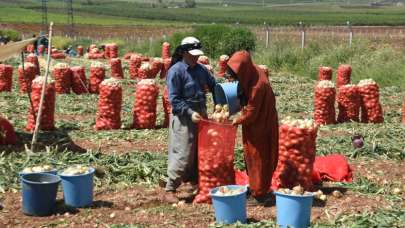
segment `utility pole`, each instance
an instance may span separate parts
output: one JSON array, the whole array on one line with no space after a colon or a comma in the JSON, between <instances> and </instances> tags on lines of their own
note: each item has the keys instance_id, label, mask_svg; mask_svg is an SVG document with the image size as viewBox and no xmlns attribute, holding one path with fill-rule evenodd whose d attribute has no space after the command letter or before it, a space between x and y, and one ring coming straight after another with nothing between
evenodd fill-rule
<instances>
[{"instance_id":1,"label":"utility pole","mask_svg":"<svg viewBox=\"0 0 405 228\"><path fill-rule=\"evenodd\" d=\"M73 0L64 0L66 1L67 17L67 32L70 37L72 37L74 34L74 24L73 17L74 19L73 12Z\"/></svg>"},{"instance_id":2,"label":"utility pole","mask_svg":"<svg viewBox=\"0 0 405 228\"><path fill-rule=\"evenodd\" d=\"M42 31L40 32L48 33L47 11L47 1L49 0L42 0Z\"/></svg>"}]
</instances>

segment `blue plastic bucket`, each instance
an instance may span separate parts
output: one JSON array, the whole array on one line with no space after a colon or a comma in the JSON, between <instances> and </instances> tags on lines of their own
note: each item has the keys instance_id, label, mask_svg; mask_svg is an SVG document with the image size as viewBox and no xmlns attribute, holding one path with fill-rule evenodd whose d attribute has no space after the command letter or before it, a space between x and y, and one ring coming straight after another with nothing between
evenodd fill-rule
<instances>
[{"instance_id":1,"label":"blue plastic bucket","mask_svg":"<svg viewBox=\"0 0 405 228\"><path fill-rule=\"evenodd\" d=\"M277 222L278 225L282 227L286 227L288 226L296 228L307 228L310 224L311 209L314 195L289 195L277 192L275 192L276 198Z\"/></svg>"},{"instance_id":2,"label":"blue plastic bucket","mask_svg":"<svg viewBox=\"0 0 405 228\"><path fill-rule=\"evenodd\" d=\"M56 206L56 197L57 193L58 185L61 180L57 175L50 174L44 173L34 173L30 174L26 174L21 177L22 191L22 202L23 206L22 209L24 214L38 216L43 216L50 215L53 213Z\"/></svg>"},{"instance_id":3,"label":"blue plastic bucket","mask_svg":"<svg viewBox=\"0 0 405 228\"><path fill-rule=\"evenodd\" d=\"M247 218L246 209L246 199L247 187L240 185L227 185L227 187L232 190L235 189L239 189L241 188L245 190L241 193L236 195L228 196L218 196L214 194L219 190L219 186L211 190L210 194L212 198L213 205L215 213L216 222L220 224L230 224L238 222L242 223L246 223Z\"/></svg>"},{"instance_id":4,"label":"blue plastic bucket","mask_svg":"<svg viewBox=\"0 0 405 228\"><path fill-rule=\"evenodd\" d=\"M79 175L67 175L59 174L62 180L62 184L65 204L74 207L83 207L90 206L93 201L93 184L94 168L90 168L90 172L85 174Z\"/></svg>"},{"instance_id":5,"label":"blue plastic bucket","mask_svg":"<svg viewBox=\"0 0 405 228\"><path fill-rule=\"evenodd\" d=\"M240 110L240 103L238 98L237 95L238 82L230 82L226 83L221 83L216 85L214 95L215 95L214 99L216 104L222 104L220 105L228 104L230 113L231 115L234 114Z\"/></svg>"}]
</instances>

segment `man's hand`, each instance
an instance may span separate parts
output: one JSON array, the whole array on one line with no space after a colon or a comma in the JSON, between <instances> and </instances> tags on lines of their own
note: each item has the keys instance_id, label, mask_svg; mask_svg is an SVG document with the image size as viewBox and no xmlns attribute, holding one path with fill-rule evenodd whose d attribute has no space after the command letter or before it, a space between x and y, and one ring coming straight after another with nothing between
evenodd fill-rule
<instances>
[{"instance_id":1,"label":"man's hand","mask_svg":"<svg viewBox=\"0 0 405 228\"><path fill-rule=\"evenodd\" d=\"M202 118L199 113L195 112L193 112L191 116L191 119L194 123L198 123Z\"/></svg>"}]
</instances>

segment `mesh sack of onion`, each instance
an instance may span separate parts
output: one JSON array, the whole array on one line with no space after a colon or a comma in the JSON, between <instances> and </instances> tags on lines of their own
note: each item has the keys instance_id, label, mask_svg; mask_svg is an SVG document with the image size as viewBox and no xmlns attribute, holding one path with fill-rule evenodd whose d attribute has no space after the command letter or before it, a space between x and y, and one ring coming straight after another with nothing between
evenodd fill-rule
<instances>
[{"instance_id":1,"label":"mesh sack of onion","mask_svg":"<svg viewBox=\"0 0 405 228\"><path fill-rule=\"evenodd\" d=\"M277 167L273 175L272 182L272 189L285 188L291 188L295 186L300 185L307 190L313 190L312 175L316 152L316 147L317 127L312 120L301 120L293 119L289 117L281 121L281 125L279 128L279 157Z\"/></svg>"},{"instance_id":2,"label":"mesh sack of onion","mask_svg":"<svg viewBox=\"0 0 405 228\"><path fill-rule=\"evenodd\" d=\"M139 81L136 87L135 98L135 102L133 108L133 128L138 129L153 129L156 127L157 109L157 99L159 92L159 88L156 83L154 79L144 79Z\"/></svg>"},{"instance_id":3,"label":"mesh sack of onion","mask_svg":"<svg viewBox=\"0 0 405 228\"><path fill-rule=\"evenodd\" d=\"M54 66L54 67L52 71L52 75L55 82L55 87L56 93L61 94L69 94L72 86L72 72L68 64L64 63L59 63Z\"/></svg>"},{"instance_id":4,"label":"mesh sack of onion","mask_svg":"<svg viewBox=\"0 0 405 228\"><path fill-rule=\"evenodd\" d=\"M110 59L111 73L111 77L118 79L122 79L124 78L122 66L121 61L119 58L112 58Z\"/></svg>"},{"instance_id":5,"label":"mesh sack of onion","mask_svg":"<svg viewBox=\"0 0 405 228\"><path fill-rule=\"evenodd\" d=\"M163 64L160 74L160 79L165 79L167 75L167 73L170 67L171 62L171 58L166 58L168 59L163 59Z\"/></svg>"},{"instance_id":6,"label":"mesh sack of onion","mask_svg":"<svg viewBox=\"0 0 405 228\"><path fill-rule=\"evenodd\" d=\"M315 123L322 125L333 124L336 122L335 106L335 102L336 90L333 83L327 79L322 81L318 82L315 88L314 105L314 117Z\"/></svg>"},{"instance_id":7,"label":"mesh sack of onion","mask_svg":"<svg viewBox=\"0 0 405 228\"><path fill-rule=\"evenodd\" d=\"M115 43L111 43L109 47L109 58L118 58L118 45Z\"/></svg>"},{"instance_id":8,"label":"mesh sack of onion","mask_svg":"<svg viewBox=\"0 0 405 228\"><path fill-rule=\"evenodd\" d=\"M340 123L352 121L356 121L357 122L359 121L360 103L360 98L357 86L352 84L348 84L348 85L341 86L338 91L338 93L337 100L339 113L338 114L337 121Z\"/></svg>"},{"instance_id":9,"label":"mesh sack of onion","mask_svg":"<svg viewBox=\"0 0 405 228\"><path fill-rule=\"evenodd\" d=\"M12 92L13 68L11 65L4 64L0 64L0 92Z\"/></svg>"},{"instance_id":10,"label":"mesh sack of onion","mask_svg":"<svg viewBox=\"0 0 405 228\"><path fill-rule=\"evenodd\" d=\"M165 41L162 45L162 53L161 55L162 59L166 59L171 57L170 52L170 43L166 42Z\"/></svg>"},{"instance_id":11,"label":"mesh sack of onion","mask_svg":"<svg viewBox=\"0 0 405 228\"><path fill-rule=\"evenodd\" d=\"M152 65L148 62L142 62L142 63L138 70L138 78L141 79L153 79L154 77L151 66Z\"/></svg>"},{"instance_id":12,"label":"mesh sack of onion","mask_svg":"<svg viewBox=\"0 0 405 228\"><path fill-rule=\"evenodd\" d=\"M105 78L105 69L104 64L103 64L100 62L92 62L91 66L90 67L89 87L89 92L92 93L98 94L99 92L99 87L101 83Z\"/></svg>"},{"instance_id":13,"label":"mesh sack of onion","mask_svg":"<svg viewBox=\"0 0 405 228\"><path fill-rule=\"evenodd\" d=\"M40 120L40 130L55 130L55 120L54 116L55 112L55 102L56 97L55 84L53 80L48 78L48 81L46 85L45 90L44 101L42 109L42 114ZM26 130L31 132L35 129L36 119L39 109L40 102L43 83L45 82L45 77L41 76L33 79L31 96L32 102L32 106L33 107L29 106L28 120L27 121Z\"/></svg>"},{"instance_id":14,"label":"mesh sack of onion","mask_svg":"<svg viewBox=\"0 0 405 228\"><path fill-rule=\"evenodd\" d=\"M198 126L198 161L199 187L198 194L193 201L196 203L211 203L211 198L209 193L212 188L225 185L230 185L235 183L234 158L234 150L236 135L236 127L235 127L228 123L220 123L212 121L202 120Z\"/></svg>"},{"instance_id":15,"label":"mesh sack of onion","mask_svg":"<svg viewBox=\"0 0 405 228\"><path fill-rule=\"evenodd\" d=\"M83 94L88 92L88 88L87 90L88 84L87 79L85 75L85 68L82 66L74 66L76 67L71 67L72 75L72 89L75 94Z\"/></svg>"},{"instance_id":16,"label":"mesh sack of onion","mask_svg":"<svg viewBox=\"0 0 405 228\"><path fill-rule=\"evenodd\" d=\"M361 110L361 122L366 123L381 123L384 121L383 112L382 106L379 99L379 86L374 80L370 79L361 80L358 84L358 89L361 99L360 112Z\"/></svg>"},{"instance_id":17,"label":"mesh sack of onion","mask_svg":"<svg viewBox=\"0 0 405 228\"><path fill-rule=\"evenodd\" d=\"M336 83L337 88L339 88L344 85L350 84L351 80L351 75L352 69L350 65L346 64L342 64L341 66L340 64L337 70Z\"/></svg>"},{"instance_id":18,"label":"mesh sack of onion","mask_svg":"<svg viewBox=\"0 0 405 228\"><path fill-rule=\"evenodd\" d=\"M333 72L331 67L324 66L320 66L319 69L318 75L318 79L319 81L326 80L332 80L332 74Z\"/></svg>"},{"instance_id":19,"label":"mesh sack of onion","mask_svg":"<svg viewBox=\"0 0 405 228\"><path fill-rule=\"evenodd\" d=\"M25 93L31 90L32 81L33 81L36 75L36 68L34 64L28 62L24 64L24 71L21 64L18 68L18 76L19 88L21 93Z\"/></svg>"},{"instance_id":20,"label":"mesh sack of onion","mask_svg":"<svg viewBox=\"0 0 405 228\"><path fill-rule=\"evenodd\" d=\"M26 62L30 62L30 63L34 64L34 65L36 69L35 73L37 74L35 75L40 75L40 67L39 63L38 58L34 53L29 54L26 58Z\"/></svg>"},{"instance_id":21,"label":"mesh sack of onion","mask_svg":"<svg viewBox=\"0 0 405 228\"><path fill-rule=\"evenodd\" d=\"M95 130L106 130L119 129L121 126L121 118L122 96L122 88L120 84L120 79L111 78L110 79L106 79L100 84L99 91L99 97L98 108L96 116L96 121Z\"/></svg>"},{"instance_id":22,"label":"mesh sack of onion","mask_svg":"<svg viewBox=\"0 0 405 228\"><path fill-rule=\"evenodd\" d=\"M140 55L135 54L130 57L129 65L129 69L130 77L133 81L134 80L138 78L138 71L142 63L142 59Z\"/></svg>"},{"instance_id":23,"label":"mesh sack of onion","mask_svg":"<svg viewBox=\"0 0 405 228\"><path fill-rule=\"evenodd\" d=\"M155 78L158 73L162 70L163 64L163 59L159 58L153 58L151 64L151 78Z\"/></svg>"}]
</instances>

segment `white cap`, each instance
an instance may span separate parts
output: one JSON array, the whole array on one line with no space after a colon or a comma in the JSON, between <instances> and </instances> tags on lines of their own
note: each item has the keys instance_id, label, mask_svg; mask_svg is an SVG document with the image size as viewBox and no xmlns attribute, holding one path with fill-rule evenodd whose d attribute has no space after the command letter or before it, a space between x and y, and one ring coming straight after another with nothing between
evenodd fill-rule
<instances>
[{"instance_id":1,"label":"white cap","mask_svg":"<svg viewBox=\"0 0 405 228\"><path fill-rule=\"evenodd\" d=\"M193 37L185 37L181 42L182 47L184 45L190 54L195 56L199 56L204 54L204 53L201 49L201 44L199 40L197 38Z\"/></svg>"}]
</instances>

